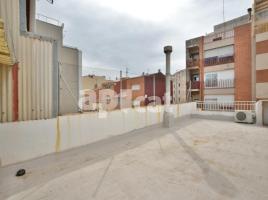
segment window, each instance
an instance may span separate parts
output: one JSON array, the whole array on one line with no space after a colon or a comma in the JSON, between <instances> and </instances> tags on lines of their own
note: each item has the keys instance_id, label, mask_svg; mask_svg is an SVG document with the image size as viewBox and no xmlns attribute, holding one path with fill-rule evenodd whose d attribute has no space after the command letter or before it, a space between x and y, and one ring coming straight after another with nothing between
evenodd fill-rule
<instances>
[{"instance_id":1,"label":"window","mask_svg":"<svg viewBox=\"0 0 268 200\"><path fill-rule=\"evenodd\" d=\"M35 10L31 8L33 8L34 7L35 1L31 0L20 0L20 30L26 32L34 31L33 30L33 24L32 24L35 19Z\"/></svg>"},{"instance_id":2,"label":"window","mask_svg":"<svg viewBox=\"0 0 268 200\"><path fill-rule=\"evenodd\" d=\"M223 47L207 50L206 49L205 53L204 57L206 58L219 57L223 57L227 56L234 55L234 45L231 45Z\"/></svg>"},{"instance_id":3,"label":"window","mask_svg":"<svg viewBox=\"0 0 268 200\"><path fill-rule=\"evenodd\" d=\"M131 88L132 90L133 91L139 91L140 89L140 85L138 84L134 84L134 86L133 84Z\"/></svg>"},{"instance_id":4,"label":"window","mask_svg":"<svg viewBox=\"0 0 268 200\"><path fill-rule=\"evenodd\" d=\"M205 83L206 87L217 87L218 83L218 74L216 73L209 73L207 74L206 75L206 79Z\"/></svg>"},{"instance_id":5,"label":"window","mask_svg":"<svg viewBox=\"0 0 268 200\"><path fill-rule=\"evenodd\" d=\"M199 75L193 75L192 81L194 82L199 81Z\"/></svg>"}]
</instances>

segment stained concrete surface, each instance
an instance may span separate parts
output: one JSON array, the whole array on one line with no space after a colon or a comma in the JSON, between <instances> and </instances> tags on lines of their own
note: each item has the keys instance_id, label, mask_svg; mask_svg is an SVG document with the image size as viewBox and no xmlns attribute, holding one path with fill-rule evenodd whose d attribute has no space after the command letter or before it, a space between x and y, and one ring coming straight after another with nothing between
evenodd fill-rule
<instances>
[{"instance_id":1,"label":"stained concrete surface","mask_svg":"<svg viewBox=\"0 0 268 200\"><path fill-rule=\"evenodd\" d=\"M263 127L257 127L253 125L237 124L232 122L216 121L197 119L183 119L172 128L167 129L157 126L132 132L105 140L80 148L15 165L8 166L0 169L0 199L16 200L21 199L33 200L40 199L113 199L117 200L124 199L150 200L161 199L169 200L186 199L227 199L260 200L268 199L268 129ZM14 176L18 168L25 168L27 172L26 176L19 178Z\"/></svg>"}]
</instances>

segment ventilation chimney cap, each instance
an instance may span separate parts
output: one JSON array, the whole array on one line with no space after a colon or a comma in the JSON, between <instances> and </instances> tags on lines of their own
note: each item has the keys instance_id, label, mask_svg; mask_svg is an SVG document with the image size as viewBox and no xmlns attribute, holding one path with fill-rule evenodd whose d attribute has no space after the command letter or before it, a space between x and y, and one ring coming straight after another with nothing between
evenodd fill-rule
<instances>
[{"instance_id":1,"label":"ventilation chimney cap","mask_svg":"<svg viewBox=\"0 0 268 200\"><path fill-rule=\"evenodd\" d=\"M248 8L247 12L248 10L249 20L251 20L252 16L252 8Z\"/></svg>"}]
</instances>

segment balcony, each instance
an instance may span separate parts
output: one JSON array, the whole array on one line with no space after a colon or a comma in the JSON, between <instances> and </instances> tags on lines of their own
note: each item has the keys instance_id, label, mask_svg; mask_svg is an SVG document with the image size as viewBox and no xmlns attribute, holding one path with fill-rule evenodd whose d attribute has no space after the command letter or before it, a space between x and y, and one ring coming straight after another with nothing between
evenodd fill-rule
<instances>
[{"instance_id":1,"label":"balcony","mask_svg":"<svg viewBox=\"0 0 268 200\"><path fill-rule=\"evenodd\" d=\"M266 32L268 32L268 23L262 23L264 24L257 25L255 29L256 34L260 34Z\"/></svg>"},{"instance_id":2,"label":"balcony","mask_svg":"<svg viewBox=\"0 0 268 200\"><path fill-rule=\"evenodd\" d=\"M186 63L187 67L190 67L188 68L193 67L198 67L199 65L200 60L198 59L188 59Z\"/></svg>"},{"instance_id":3,"label":"balcony","mask_svg":"<svg viewBox=\"0 0 268 200\"><path fill-rule=\"evenodd\" d=\"M205 83L205 88L207 89L212 88L216 89L214 88L234 88L234 79L225 79L221 80L206 80Z\"/></svg>"},{"instance_id":4,"label":"balcony","mask_svg":"<svg viewBox=\"0 0 268 200\"><path fill-rule=\"evenodd\" d=\"M200 81L195 81L193 82L191 81L187 83L187 88L189 88L191 90L199 90L200 88Z\"/></svg>"},{"instance_id":5,"label":"balcony","mask_svg":"<svg viewBox=\"0 0 268 200\"><path fill-rule=\"evenodd\" d=\"M200 43L201 38L200 37L198 38L191 39L186 41L186 46L187 48L198 47Z\"/></svg>"},{"instance_id":6,"label":"balcony","mask_svg":"<svg viewBox=\"0 0 268 200\"><path fill-rule=\"evenodd\" d=\"M206 36L204 40L204 42L205 44L215 42L221 40L232 38L234 37L234 30L229 30L231 31L220 32L216 33L212 33Z\"/></svg>"},{"instance_id":7,"label":"balcony","mask_svg":"<svg viewBox=\"0 0 268 200\"><path fill-rule=\"evenodd\" d=\"M206 58L204 62L204 66L211 66L223 64L232 63L234 62L234 55L229 55L231 56L217 57L219 56L208 58Z\"/></svg>"},{"instance_id":8,"label":"balcony","mask_svg":"<svg viewBox=\"0 0 268 200\"><path fill-rule=\"evenodd\" d=\"M268 8L268 2L265 0L256 0L255 2L255 6L256 12L259 12L264 10Z\"/></svg>"}]
</instances>

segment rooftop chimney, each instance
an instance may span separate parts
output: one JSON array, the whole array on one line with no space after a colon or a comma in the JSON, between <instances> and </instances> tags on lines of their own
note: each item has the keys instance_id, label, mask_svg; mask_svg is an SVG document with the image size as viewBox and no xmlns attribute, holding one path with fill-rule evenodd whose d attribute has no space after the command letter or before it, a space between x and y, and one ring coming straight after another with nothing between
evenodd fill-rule
<instances>
[{"instance_id":1,"label":"rooftop chimney","mask_svg":"<svg viewBox=\"0 0 268 200\"><path fill-rule=\"evenodd\" d=\"M251 20L252 16L252 8L248 8L247 12L248 10L249 20Z\"/></svg>"}]
</instances>

